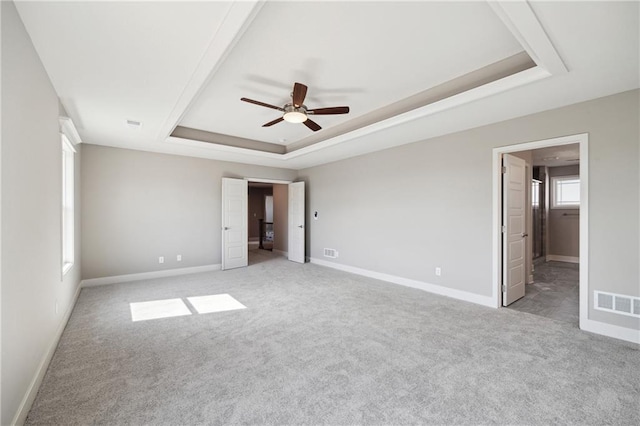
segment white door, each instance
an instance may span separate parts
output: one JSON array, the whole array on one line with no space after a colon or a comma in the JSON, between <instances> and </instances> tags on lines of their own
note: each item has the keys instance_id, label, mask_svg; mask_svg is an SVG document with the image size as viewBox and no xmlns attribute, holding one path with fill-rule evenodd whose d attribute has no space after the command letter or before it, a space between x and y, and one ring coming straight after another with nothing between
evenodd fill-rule
<instances>
[{"instance_id":1,"label":"white door","mask_svg":"<svg viewBox=\"0 0 640 426\"><path fill-rule=\"evenodd\" d=\"M526 227L525 215L526 211L526 184L525 161L512 155L505 154L503 158L503 205L502 226L503 239L502 304L506 306L523 297L525 293L526 260L525 256L526 252L525 243L527 235L525 231Z\"/></svg>"},{"instance_id":2,"label":"white door","mask_svg":"<svg viewBox=\"0 0 640 426\"><path fill-rule=\"evenodd\" d=\"M304 263L305 261L305 182L296 182L288 185L288 238L288 259L295 262Z\"/></svg>"},{"instance_id":3,"label":"white door","mask_svg":"<svg viewBox=\"0 0 640 426\"><path fill-rule=\"evenodd\" d=\"M248 188L247 181L243 179L223 178L222 181L222 270L243 267L248 266L248 240L247 236L248 204Z\"/></svg>"}]
</instances>

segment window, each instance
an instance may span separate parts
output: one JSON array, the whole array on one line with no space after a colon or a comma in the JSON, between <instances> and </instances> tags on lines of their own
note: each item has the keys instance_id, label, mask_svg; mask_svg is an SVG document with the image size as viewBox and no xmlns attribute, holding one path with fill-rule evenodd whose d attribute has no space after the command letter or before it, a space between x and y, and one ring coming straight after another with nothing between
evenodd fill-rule
<instances>
[{"instance_id":1,"label":"window","mask_svg":"<svg viewBox=\"0 0 640 426\"><path fill-rule=\"evenodd\" d=\"M579 176L559 176L551 178L552 192L552 208L578 208L580 205L580 181Z\"/></svg>"},{"instance_id":2,"label":"window","mask_svg":"<svg viewBox=\"0 0 640 426\"><path fill-rule=\"evenodd\" d=\"M532 206L535 207L539 207L540 203L540 185L541 181L535 180L536 179L532 180Z\"/></svg>"},{"instance_id":3,"label":"window","mask_svg":"<svg viewBox=\"0 0 640 426\"><path fill-rule=\"evenodd\" d=\"M61 135L62 141L62 268L63 276L70 270L74 263L74 186L74 156L75 150L67 137L63 134Z\"/></svg>"}]
</instances>

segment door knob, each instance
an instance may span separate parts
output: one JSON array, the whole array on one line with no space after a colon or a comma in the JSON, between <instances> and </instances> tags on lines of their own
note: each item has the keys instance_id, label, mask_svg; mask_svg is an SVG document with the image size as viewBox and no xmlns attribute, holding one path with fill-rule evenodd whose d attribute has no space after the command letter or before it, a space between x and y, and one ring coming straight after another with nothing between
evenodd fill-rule
<instances>
[{"instance_id":1,"label":"door knob","mask_svg":"<svg viewBox=\"0 0 640 426\"><path fill-rule=\"evenodd\" d=\"M231 229L228 227L224 227L223 230L226 230L224 231Z\"/></svg>"},{"instance_id":2,"label":"door knob","mask_svg":"<svg viewBox=\"0 0 640 426\"><path fill-rule=\"evenodd\" d=\"M528 233L522 233L522 237L525 238L523 237L528 237Z\"/></svg>"},{"instance_id":3,"label":"door knob","mask_svg":"<svg viewBox=\"0 0 640 426\"><path fill-rule=\"evenodd\" d=\"M302 225L297 226L300 228L304 228L304 226Z\"/></svg>"}]
</instances>

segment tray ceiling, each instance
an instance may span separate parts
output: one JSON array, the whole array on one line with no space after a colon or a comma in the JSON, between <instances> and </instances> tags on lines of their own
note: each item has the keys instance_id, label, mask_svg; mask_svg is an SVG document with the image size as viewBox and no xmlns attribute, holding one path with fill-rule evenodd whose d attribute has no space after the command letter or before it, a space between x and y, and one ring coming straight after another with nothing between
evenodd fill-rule
<instances>
[{"instance_id":1,"label":"tray ceiling","mask_svg":"<svg viewBox=\"0 0 640 426\"><path fill-rule=\"evenodd\" d=\"M290 101L293 83L298 81L310 87L305 102L310 108L348 105L352 108L349 115L313 117L316 122L326 129L357 118L455 78L514 55L524 50L489 5L483 2L470 3L406 2L375 2L363 4L359 2L272 2L264 5L250 26L188 109L180 122L180 126L276 144L288 145L313 134L303 125L283 123L264 129L261 125L278 117L277 111L240 102L239 98L243 96L280 106Z\"/></svg>"},{"instance_id":2,"label":"tray ceiling","mask_svg":"<svg viewBox=\"0 0 640 426\"><path fill-rule=\"evenodd\" d=\"M412 142L640 87L639 68L639 4L635 2L306 2L219 1L211 2L17 2L16 6L63 105L86 143L298 169ZM285 104L296 80L309 86L306 103L310 108L350 105L351 114L313 117L324 128L315 134L301 124L280 123L268 129L260 126L278 117L278 112L239 101L242 96L278 105ZM126 125L127 119L143 123L137 130Z\"/></svg>"}]
</instances>

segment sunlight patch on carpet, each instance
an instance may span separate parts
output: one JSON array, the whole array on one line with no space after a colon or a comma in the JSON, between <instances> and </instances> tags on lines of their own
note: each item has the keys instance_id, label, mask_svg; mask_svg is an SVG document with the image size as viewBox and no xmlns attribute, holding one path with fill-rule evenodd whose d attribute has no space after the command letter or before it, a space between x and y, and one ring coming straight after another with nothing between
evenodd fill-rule
<instances>
[{"instance_id":1,"label":"sunlight patch on carpet","mask_svg":"<svg viewBox=\"0 0 640 426\"><path fill-rule=\"evenodd\" d=\"M133 322L155 319L174 317L187 315L191 315L191 311L179 297L175 299L157 300L153 301L130 303L131 314Z\"/></svg>"},{"instance_id":2,"label":"sunlight patch on carpet","mask_svg":"<svg viewBox=\"0 0 640 426\"><path fill-rule=\"evenodd\" d=\"M246 307L228 294L221 294L217 295L214 295L191 297L186 298L199 314L229 311L241 309L246 309Z\"/></svg>"}]
</instances>

